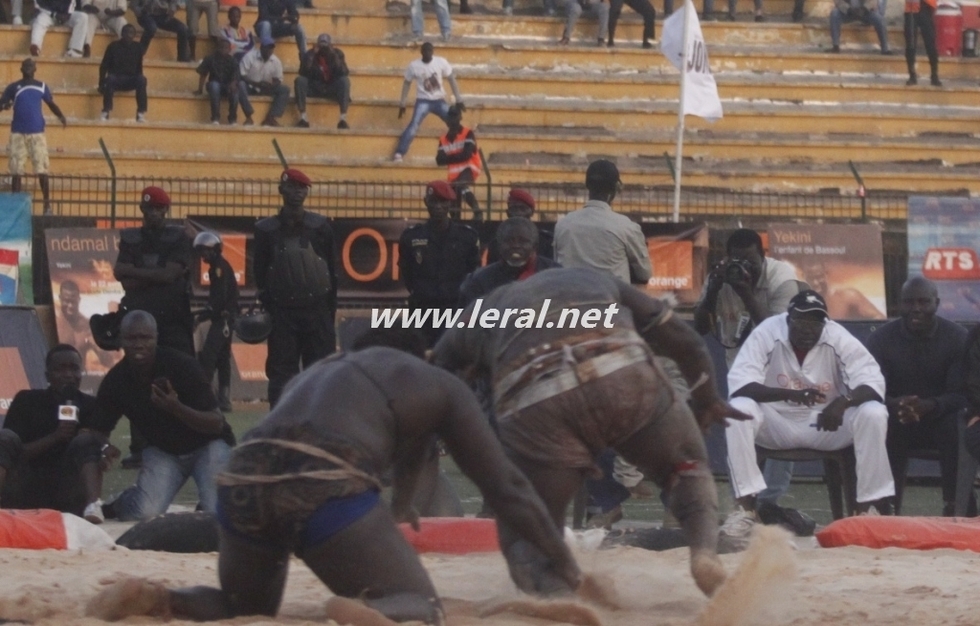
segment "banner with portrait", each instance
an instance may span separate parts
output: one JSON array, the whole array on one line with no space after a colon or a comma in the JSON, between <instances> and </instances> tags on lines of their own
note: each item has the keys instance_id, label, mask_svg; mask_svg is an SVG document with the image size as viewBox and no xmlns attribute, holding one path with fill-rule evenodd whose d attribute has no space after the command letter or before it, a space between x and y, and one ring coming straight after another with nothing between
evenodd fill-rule
<instances>
[{"instance_id":1,"label":"banner with portrait","mask_svg":"<svg viewBox=\"0 0 980 626\"><path fill-rule=\"evenodd\" d=\"M825 298L831 318L835 320L865 320L886 318L886 304L881 227L873 224L773 224L767 230L770 257L791 263L796 269L798 279L805 282Z\"/></svg>"}]
</instances>

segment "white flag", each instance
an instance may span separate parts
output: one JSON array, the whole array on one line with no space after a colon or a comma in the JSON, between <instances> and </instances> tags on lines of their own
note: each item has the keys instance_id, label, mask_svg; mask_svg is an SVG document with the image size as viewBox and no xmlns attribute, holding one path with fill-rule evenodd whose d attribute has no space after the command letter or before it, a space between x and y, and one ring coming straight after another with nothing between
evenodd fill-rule
<instances>
[{"instance_id":1,"label":"white flag","mask_svg":"<svg viewBox=\"0 0 980 626\"><path fill-rule=\"evenodd\" d=\"M681 71L684 84L684 100L682 110L685 115L690 114L714 121L723 117L722 107L715 81L710 70L707 51L696 10L691 0L686 0L686 7L682 10L676 11L664 21L662 28L661 51L676 68ZM681 68L682 53L685 23L686 15L687 49L685 68Z\"/></svg>"}]
</instances>

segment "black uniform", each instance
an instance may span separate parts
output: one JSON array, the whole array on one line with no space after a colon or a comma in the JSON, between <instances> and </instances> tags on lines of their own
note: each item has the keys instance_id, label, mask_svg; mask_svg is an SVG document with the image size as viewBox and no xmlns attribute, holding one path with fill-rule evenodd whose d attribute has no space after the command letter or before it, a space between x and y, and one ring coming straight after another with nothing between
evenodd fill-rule
<instances>
[{"instance_id":1,"label":"black uniform","mask_svg":"<svg viewBox=\"0 0 980 626\"><path fill-rule=\"evenodd\" d=\"M201 321L209 320L211 324L198 358L207 379L211 381L216 370L218 375L219 391L219 403L223 410L227 410L231 380L231 330L238 312L238 287L234 272L227 260L219 254L209 268L208 275L210 284L207 310L200 317Z\"/></svg>"},{"instance_id":2,"label":"black uniform","mask_svg":"<svg viewBox=\"0 0 980 626\"><path fill-rule=\"evenodd\" d=\"M460 287L466 277L480 266L479 236L474 229L452 221L445 232L438 232L427 222L406 229L401 236L399 246L399 266L402 279L409 293L408 305L413 309L444 309L456 307ZM429 323L425 331L431 345L438 339L443 329L431 326L432 316L427 319Z\"/></svg>"},{"instance_id":3,"label":"black uniform","mask_svg":"<svg viewBox=\"0 0 980 626\"><path fill-rule=\"evenodd\" d=\"M300 371L300 360L304 369L316 361L334 352L336 343L334 324L337 300L336 293L335 245L333 233L326 217L306 211L300 230L285 232L279 215L256 222L253 265L260 299L272 316L272 328L268 341L266 372L269 382L268 394L270 406L274 406L287 382Z\"/></svg>"},{"instance_id":4,"label":"black uniform","mask_svg":"<svg viewBox=\"0 0 980 626\"><path fill-rule=\"evenodd\" d=\"M193 341L193 318L190 308L190 298L187 268L191 266L192 254L191 241L182 227L169 225L158 231L141 228L124 229L121 233L117 263L131 264L138 268L162 268L171 262L179 264L186 269L174 282L167 284L154 283L138 289L127 289L121 304L125 310L144 310L152 314L156 321L158 332L158 345L175 349L195 357Z\"/></svg>"}]
</instances>

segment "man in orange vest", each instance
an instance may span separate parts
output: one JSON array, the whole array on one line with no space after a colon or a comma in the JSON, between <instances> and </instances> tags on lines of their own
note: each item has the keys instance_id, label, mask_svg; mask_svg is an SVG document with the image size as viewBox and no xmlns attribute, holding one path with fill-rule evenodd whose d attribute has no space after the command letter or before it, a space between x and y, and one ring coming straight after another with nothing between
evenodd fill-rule
<instances>
[{"instance_id":1,"label":"man in orange vest","mask_svg":"<svg viewBox=\"0 0 980 626\"><path fill-rule=\"evenodd\" d=\"M475 221L482 221L482 212L470 185L474 183L482 167L482 162L476 143L475 133L462 125L462 109L457 105L453 105L449 110L447 116L448 131L440 139L436 159L438 165L448 166L448 181L453 187L457 197L455 210L450 212L454 219L459 219L461 203L464 199L471 209Z\"/></svg>"}]
</instances>

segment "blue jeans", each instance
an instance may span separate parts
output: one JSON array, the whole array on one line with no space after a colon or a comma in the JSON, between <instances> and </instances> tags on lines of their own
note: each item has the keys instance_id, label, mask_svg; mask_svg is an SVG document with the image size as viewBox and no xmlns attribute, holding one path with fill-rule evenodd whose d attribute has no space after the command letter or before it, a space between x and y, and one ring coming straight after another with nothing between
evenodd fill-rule
<instances>
[{"instance_id":1,"label":"blue jeans","mask_svg":"<svg viewBox=\"0 0 980 626\"><path fill-rule=\"evenodd\" d=\"M445 37L451 33L451 19L447 0L434 0L434 4L441 35ZM413 35L417 37L422 37L424 33L424 25L422 7L422 0L411 0L410 8L411 22Z\"/></svg>"},{"instance_id":2,"label":"blue jeans","mask_svg":"<svg viewBox=\"0 0 980 626\"><path fill-rule=\"evenodd\" d=\"M120 521L144 520L164 513L177 493L189 477L193 477L198 490L199 501L203 511L215 512L217 496L216 476L227 464L231 449L225 441L217 439L193 452L181 455L171 455L151 445L143 450L142 467L137 477L136 484L123 491L114 504Z\"/></svg>"},{"instance_id":3,"label":"blue jeans","mask_svg":"<svg viewBox=\"0 0 980 626\"><path fill-rule=\"evenodd\" d=\"M219 81L209 81L207 84L207 91L210 100L211 116L211 120L215 121L220 119L220 105L222 96L227 96L229 104L229 112L228 119L229 123L234 123L237 119L240 92L236 83L233 89L231 85L223 86Z\"/></svg>"},{"instance_id":4,"label":"blue jeans","mask_svg":"<svg viewBox=\"0 0 980 626\"><path fill-rule=\"evenodd\" d=\"M875 30L878 37L881 50L885 51L889 49L887 41L887 34L885 25L881 15L877 11L873 12L869 12L860 16L854 14L846 13L835 7L831 12L830 17L830 27L832 42L833 46L839 46L842 26L842 24L856 21L860 21L867 25L872 25Z\"/></svg>"},{"instance_id":5,"label":"blue jeans","mask_svg":"<svg viewBox=\"0 0 980 626\"><path fill-rule=\"evenodd\" d=\"M307 42L305 32L301 24L288 22L264 20L256 23L255 28L259 41L266 37L270 37L274 39L290 36L294 37L298 48L300 61L307 50Z\"/></svg>"},{"instance_id":6,"label":"blue jeans","mask_svg":"<svg viewBox=\"0 0 980 626\"><path fill-rule=\"evenodd\" d=\"M444 100L429 100L417 99L414 106L412 120L400 136L396 150L396 153L404 156L407 152L418 131L421 124L425 117L432 113L436 114L441 119L447 123L449 104Z\"/></svg>"},{"instance_id":7,"label":"blue jeans","mask_svg":"<svg viewBox=\"0 0 980 626\"><path fill-rule=\"evenodd\" d=\"M793 469L793 462L768 459L763 470L763 475L767 488L758 494L757 499L757 505L767 502L774 504L778 504L778 499L784 495L789 490Z\"/></svg>"}]
</instances>

